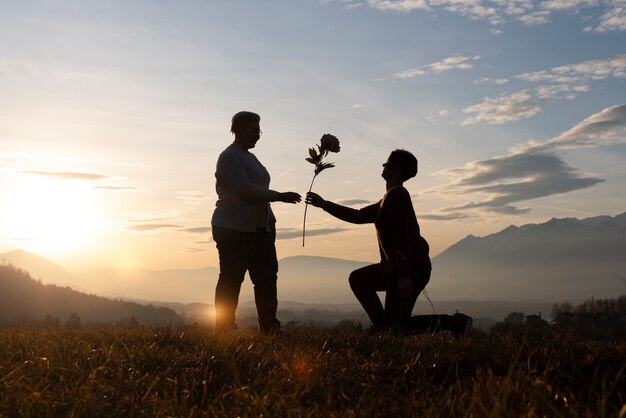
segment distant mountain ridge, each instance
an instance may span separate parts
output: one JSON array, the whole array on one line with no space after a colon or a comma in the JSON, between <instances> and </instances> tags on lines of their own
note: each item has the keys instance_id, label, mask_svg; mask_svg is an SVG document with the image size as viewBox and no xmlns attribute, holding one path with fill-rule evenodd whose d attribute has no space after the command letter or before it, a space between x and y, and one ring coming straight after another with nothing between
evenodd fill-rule
<instances>
[{"instance_id":1,"label":"distant mountain ridge","mask_svg":"<svg viewBox=\"0 0 626 418\"><path fill-rule=\"evenodd\" d=\"M530 224L519 226L510 226L498 232L481 238L471 235L458 242L433 259L433 279L432 286L434 295L447 294L462 298L554 299L561 300L569 298L577 300L592 297L612 297L626 292L626 288L615 276L626 275L626 213L616 216L598 216L580 220L573 218L553 219L541 224Z\"/></svg>"},{"instance_id":2,"label":"distant mountain ridge","mask_svg":"<svg viewBox=\"0 0 626 418\"><path fill-rule=\"evenodd\" d=\"M590 297L612 297L626 293L625 281L616 279L626 277L626 212L616 216L597 216L579 220L575 218L554 218L544 223L509 227L484 237L468 236L433 258L433 274L427 290L433 300L475 300L545 301L584 300ZM17 266L29 271L33 277L40 277L44 283L54 283L101 295L129 299L185 303L212 303L214 290L219 270L213 267L184 270L153 271L142 269L96 269L72 274L41 257L22 251L0 254L0 259L7 259ZM355 303L348 284L348 277L351 271L369 264L368 262L304 255L282 258L279 263L279 300L291 300L305 303L326 304ZM253 301L253 290L250 280L246 279L242 287L240 302Z\"/></svg>"}]
</instances>

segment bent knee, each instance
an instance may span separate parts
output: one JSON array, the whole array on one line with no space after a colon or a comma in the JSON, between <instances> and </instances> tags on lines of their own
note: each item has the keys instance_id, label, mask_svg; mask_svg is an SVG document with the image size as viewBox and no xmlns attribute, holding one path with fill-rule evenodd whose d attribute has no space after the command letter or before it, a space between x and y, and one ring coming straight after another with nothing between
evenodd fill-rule
<instances>
[{"instance_id":1,"label":"bent knee","mask_svg":"<svg viewBox=\"0 0 626 418\"><path fill-rule=\"evenodd\" d=\"M350 273L348 280L350 287L353 289L357 287L361 287L361 286L363 282L363 276L359 274L358 275L358 270Z\"/></svg>"}]
</instances>

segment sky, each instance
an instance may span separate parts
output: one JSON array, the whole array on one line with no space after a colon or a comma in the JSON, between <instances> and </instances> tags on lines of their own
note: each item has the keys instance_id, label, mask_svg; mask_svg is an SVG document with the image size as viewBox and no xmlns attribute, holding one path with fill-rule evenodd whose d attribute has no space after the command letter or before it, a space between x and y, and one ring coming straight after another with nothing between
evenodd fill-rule
<instances>
[{"instance_id":1,"label":"sky","mask_svg":"<svg viewBox=\"0 0 626 418\"><path fill-rule=\"evenodd\" d=\"M427 0L144 1L62 1L0 0L0 253L19 248L42 255L73 271L104 267L163 269L188 269L219 264L209 222L216 201L214 169L218 154L234 140L229 133L231 115L243 109L260 113L263 136L253 151L272 175L272 190L307 192L314 169L304 158L325 132L338 136L342 150L325 158L336 165L318 176L312 189L329 200L357 207L378 201L386 191L381 168L390 151L404 147L419 158L419 175L405 183L433 257L469 234L484 236L510 226L544 222L552 218L615 215L626 212L626 5L624 0ZM278 258L296 255L323 256L377 262L378 252L373 225L345 225L316 208L308 208L306 246L301 239L304 204L272 203L278 222Z\"/></svg>"}]
</instances>

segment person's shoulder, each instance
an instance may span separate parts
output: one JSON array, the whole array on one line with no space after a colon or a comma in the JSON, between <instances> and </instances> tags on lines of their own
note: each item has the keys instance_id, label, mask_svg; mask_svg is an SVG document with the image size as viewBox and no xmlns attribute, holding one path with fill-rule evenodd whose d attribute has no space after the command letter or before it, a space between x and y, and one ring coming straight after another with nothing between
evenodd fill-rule
<instances>
[{"instance_id":1,"label":"person's shoulder","mask_svg":"<svg viewBox=\"0 0 626 418\"><path fill-rule=\"evenodd\" d=\"M403 186L399 186L391 189L386 193L386 199L410 199L410 194L407 189Z\"/></svg>"},{"instance_id":2,"label":"person's shoulder","mask_svg":"<svg viewBox=\"0 0 626 418\"><path fill-rule=\"evenodd\" d=\"M234 147L235 143L231 144L222 151L219 156L218 159L230 159L234 157L236 157L241 154L240 153L238 149L239 148L235 146Z\"/></svg>"}]
</instances>

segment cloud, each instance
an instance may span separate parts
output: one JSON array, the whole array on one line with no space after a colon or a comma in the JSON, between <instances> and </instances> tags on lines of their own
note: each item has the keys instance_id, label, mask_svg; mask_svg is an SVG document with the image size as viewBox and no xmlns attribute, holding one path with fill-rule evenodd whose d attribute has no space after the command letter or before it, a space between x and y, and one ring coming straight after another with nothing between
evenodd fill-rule
<instances>
[{"instance_id":1,"label":"cloud","mask_svg":"<svg viewBox=\"0 0 626 418\"><path fill-rule=\"evenodd\" d=\"M463 213L458 213L454 213L440 214L423 214L418 217L419 219L439 221L449 221L454 220L465 219L470 217L470 215Z\"/></svg>"},{"instance_id":2,"label":"cloud","mask_svg":"<svg viewBox=\"0 0 626 418\"><path fill-rule=\"evenodd\" d=\"M612 8L608 10L601 16L599 20L599 24L595 27L589 27L585 28L585 31L593 31L601 33L609 32L614 31L626 31L626 8L623 4L620 6L616 5Z\"/></svg>"},{"instance_id":3,"label":"cloud","mask_svg":"<svg viewBox=\"0 0 626 418\"><path fill-rule=\"evenodd\" d=\"M474 162L466 166L466 172L454 188L468 194L486 194L491 197L478 202L472 202L450 209L454 211L468 209L483 208L492 212L511 214L527 213L528 209L519 209L510 204L573 191L593 186L605 180L597 178L581 176L575 169L569 166L557 155L540 152L529 152L497 157L487 160Z\"/></svg>"},{"instance_id":4,"label":"cloud","mask_svg":"<svg viewBox=\"0 0 626 418\"><path fill-rule=\"evenodd\" d=\"M61 179L74 180L78 180L95 181L104 180L110 177L104 175L92 173L70 172L57 172L35 171L26 171L25 174L31 174L41 176L57 178Z\"/></svg>"},{"instance_id":5,"label":"cloud","mask_svg":"<svg viewBox=\"0 0 626 418\"><path fill-rule=\"evenodd\" d=\"M128 192L135 191L140 191L141 189L135 187L129 186L96 186L95 189L107 190L114 191L130 191Z\"/></svg>"},{"instance_id":6,"label":"cloud","mask_svg":"<svg viewBox=\"0 0 626 418\"><path fill-rule=\"evenodd\" d=\"M610 78L626 78L626 55L618 55L611 58L605 59L584 61L579 63L555 67L548 70L544 70L519 74L515 78L532 83L545 82L551 83L534 88L521 90L510 94L497 97L487 97L482 102L465 108L462 112L472 115L463 121L463 125L469 125L483 122L491 124L502 124L534 116L541 111L543 105L560 100L570 100L576 98L579 94L590 91L593 82ZM475 81L476 84L488 83L491 79L483 78Z\"/></svg>"},{"instance_id":7,"label":"cloud","mask_svg":"<svg viewBox=\"0 0 626 418\"><path fill-rule=\"evenodd\" d=\"M534 12L522 15L517 19L526 26L542 25L548 23L549 19L549 12L545 11L541 11L537 12Z\"/></svg>"},{"instance_id":8,"label":"cloud","mask_svg":"<svg viewBox=\"0 0 626 418\"><path fill-rule=\"evenodd\" d=\"M465 70L473 68L473 64L467 61L477 60L480 59L480 56L469 57L458 56L454 57L449 57L445 59L435 63L427 65L427 66L432 72L437 73L448 71L454 69Z\"/></svg>"},{"instance_id":9,"label":"cloud","mask_svg":"<svg viewBox=\"0 0 626 418\"><path fill-rule=\"evenodd\" d=\"M157 230L164 229L181 228L181 226L180 225L172 224L140 224L136 225L128 226L127 229L135 231L140 231L140 232Z\"/></svg>"},{"instance_id":10,"label":"cloud","mask_svg":"<svg viewBox=\"0 0 626 418\"><path fill-rule=\"evenodd\" d=\"M518 203L540 198L566 193L591 187L605 181L597 176L582 173L570 166L556 153L560 150L578 148L598 147L609 144L626 143L626 104L609 107L583 120L568 130L546 141L521 144L513 148L508 154L494 157L486 160L470 162L464 166L448 170L444 173L453 178L452 182L440 189L443 194L452 194L456 196L480 196L478 200L440 210L444 215L448 213L454 218L468 210L478 210L510 215L517 215L529 212L531 208L519 208ZM437 214L422 219L447 220Z\"/></svg>"},{"instance_id":11,"label":"cloud","mask_svg":"<svg viewBox=\"0 0 626 418\"><path fill-rule=\"evenodd\" d=\"M190 228L182 229L181 231L185 232L194 233L207 233L211 231L211 227L192 227L194 228Z\"/></svg>"},{"instance_id":12,"label":"cloud","mask_svg":"<svg viewBox=\"0 0 626 418\"><path fill-rule=\"evenodd\" d=\"M555 67L549 70L526 73L515 76L525 81L536 82L579 83L592 80L602 80L608 78L626 78L626 55L618 55L608 59L590 60L574 64Z\"/></svg>"},{"instance_id":13,"label":"cloud","mask_svg":"<svg viewBox=\"0 0 626 418\"><path fill-rule=\"evenodd\" d=\"M576 10L585 7L590 7L598 5L600 1L592 0L545 0L540 3L540 8L548 10Z\"/></svg>"},{"instance_id":14,"label":"cloud","mask_svg":"<svg viewBox=\"0 0 626 418\"><path fill-rule=\"evenodd\" d=\"M178 191L178 197L186 203L191 205L195 205L203 203L211 198L205 193L201 191L191 190L185 191Z\"/></svg>"},{"instance_id":15,"label":"cloud","mask_svg":"<svg viewBox=\"0 0 626 418\"><path fill-rule=\"evenodd\" d=\"M558 13L566 13L571 16L578 16L583 22L594 21L593 25L586 27L585 31L605 32L626 30L626 10L622 0L542 0L536 1L528 0L367 0L360 2L356 0L345 2L352 9L364 4L372 8L385 12L395 12L408 13L416 10L422 12L435 14L442 10L465 17L471 20L480 20L487 21L491 26L492 33L497 34L502 32L499 28L508 22L517 21L525 25L542 25L550 22L550 15Z\"/></svg>"},{"instance_id":16,"label":"cloud","mask_svg":"<svg viewBox=\"0 0 626 418\"><path fill-rule=\"evenodd\" d=\"M190 247L184 250L187 252L194 253L199 252L203 252L207 250L205 249L198 248Z\"/></svg>"},{"instance_id":17,"label":"cloud","mask_svg":"<svg viewBox=\"0 0 626 418\"><path fill-rule=\"evenodd\" d=\"M486 98L480 103L465 108L462 112L473 115L463 121L463 125L469 125L484 122L491 124L502 124L521 119L532 117L541 111L541 106L547 103L559 100L572 99L576 97L579 93L589 91L588 85L575 85L563 84L557 85L541 86L535 89L526 89L511 94L493 98Z\"/></svg>"},{"instance_id":18,"label":"cloud","mask_svg":"<svg viewBox=\"0 0 626 418\"><path fill-rule=\"evenodd\" d=\"M475 56L471 57L465 56L451 56L440 61L419 67L412 68L404 71L398 72L394 74L394 78L411 78L424 75L431 73L435 73L436 74L456 69L457 70L467 70L474 67L471 61L480 59L480 56Z\"/></svg>"},{"instance_id":19,"label":"cloud","mask_svg":"<svg viewBox=\"0 0 626 418\"><path fill-rule=\"evenodd\" d=\"M294 228L279 228L277 231L277 239L281 240L283 239L302 238L302 229ZM323 228L319 229L306 229L306 237L314 236L335 234L341 232L348 230L347 228Z\"/></svg>"},{"instance_id":20,"label":"cloud","mask_svg":"<svg viewBox=\"0 0 626 418\"><path fill-rule=\"evenodd\" d=\"M497 79L493 79L485 77L474 80L474 84L480 85L481 84L490 84L501 85L505 84L509 82L509 80L505 78Z\"/></svg>"},{"instance_id":21,"label":"cloud","mask_svg":"<svg viewBox=\"0 0 626 418\"><path fill-rule=\"evenodd\" d=\"M85 181L97 183L101 182L110 183L115 179L119 180L121 178L96 173L80 172L60 172L38 171L23 171L24 174L28 174L65 180L72 180ZM121 186L102 184L92 186L94 189L111 191L132 192L142 191L141 189L130 186Z\"/></svg>"},{"instance_id":22,"label":"cloud","mask_svg":"<svg viewBox=\"0 0 626 418\"><path fill-rule=\"evenodd\" d=\"M341 200L337 201L338 204L346 206L365 205L367 205L371 203L370 201L361 199L344 199L346 200Z\"/></svg>"},{"instance_id":23,"label":"cloud","mask_svg":"<svg viewBox=\"0 0 626 418\"><path fill-rule=\"evenodd\" d=\"M409 12L416 9L430 10L427 0L367 0L367 4L371 7L381 10L386 11L390 11Z\"/></svg>"},{"instance_id":24,"label":"cloud","mask_svg":"<svg viewBox=\"0 0 626 418\"><path fill-rule=\"evenodd\" d=\"M439 120L445 118L449 117L449 110L447 109L443 109L439 111L434 113L430 112L426 115L426 119L430 122L434 124L440 123L439 122Z\"/></svg>"},{"instance_id":25,"label":"cloud","mask_svg":"<svg viewBox=\"0 0 626 418\"><path fill-rule=\"evenodd\" d=\"M596 147L604 145L619 143L626 143L626 104L607 107L600 112L585 119L568 130L542 144L529 145L524 149L534 151L548 151L554 149L567 149Z\"/></svg>"},{"instance_id":26,"label":"cloud","mask_svg":"<svg viewBox=\"0 0 626 418\"><path fill-rule=\"evenodd\" d=\"M397 78L412 78L417 76L421 76L426 74L426 71L418 67L410 69L400 72L394 73L394 77Z\"/></svg>"},{"instance_id":27,"label":"cloud","mask_svg":"<svg viewBox=\"0 0 626 418\"><path fill-rule=\"evenodd\" d=\"M485 98L483 102L468 107L463 110L464 113L473 114L462 123L466 125L482 122L486 122L492 124L501 124L516 120L533 116L541 110L539 101L527 90L523 90L507 96L502 96L495 98Z\"/></svg>"}]
</instances>

